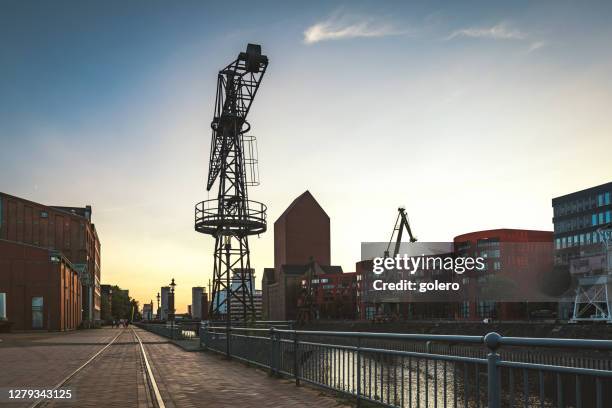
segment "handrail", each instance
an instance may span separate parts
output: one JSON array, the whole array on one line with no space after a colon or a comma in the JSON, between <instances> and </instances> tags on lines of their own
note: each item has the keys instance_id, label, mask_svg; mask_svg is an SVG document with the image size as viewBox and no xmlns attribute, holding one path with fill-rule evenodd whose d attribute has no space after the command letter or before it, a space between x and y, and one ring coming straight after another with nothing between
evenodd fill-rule
<instances>
[{"instance_id":1,"label":"handrail","mask_svg":"<svg viewBox=\"0 0 612 408\"><path fill-rule=\"evenodd\" d=\"M269 328L230 327L230 331L263 331L267 332L271 330L279 334L286 334L304 336L320 336L371 339L400 340L426 341L451 343L486 344L486 337L490 335L494 337L499 336L496 340L497 344L496 348L502 345L511 346L548 347L563 348L571 347L575 348L601 350L612 350L612 340L577 339L555 338L504 337L495 333L490 333L484 336L462 335L445 335L427 334L393 333L357 332L335 331L323 331L297 330ZM214 330L227 331L227 326L208 326L208 330Z\"/></svg>"},{"instance_id":2,"label":"handrail","mask_svg":"<svg viewBox=\"0 0 612 408\"><path fill-rule=\"evenodd\" d=\"M327 331L294 330L274 328L230 327L204 323L200 331L200 344L203 349L212 351L269 369L271 374L294 378L297 386L302 381L356 398L357 402L365 401L379 405L392 407L405 406L404 397L412 398L414 392L418 401L424 396L426 407L430 391L427 387L431 375L423 374L433 371L433 396L438 399L435 388L442 385L444 398L440 401L447 402L447 385L453 387L453 396L456 407L458 395L467 405L471 397L477 407L482 396L488 408L500 408L502 399L509 398L513 407L515 397L526 401L530 398L537 398L544 404L545 389L550 382L544 382L544 375L552 375L556 393L552 401L563 407L564 393L569 379L562 376L575 376L575 382L570 389L575 391L574 399L583 405L603 408L604 392L604 381L612 378L611 360L605 364L574 366L562 361L553 362L546 358L525 362L505 358L509 355L498 352L501 346L567 348L598 350L612 350L612 340L504 337L494 332L481 336ZM435 352L434 343L447 343L449 351L457 345L483 346L487 350L486 357L481 352L464 354ZM393 349L391 344L362 341L377 340L426 342L425 350ZM539 394L531 388L530 372L535 372ZM480 394L479 381L485 375L486 394ZM334 342L324 337L350 339L354 342ZM419 377L423 377L424 391L419 395ZM592 396L592 400L583 400L582 391ZM453 380L447 384L447 364ZM475 401L467 392L474 392L479 395ZM410 387L416 377L416 390ZM502 382L502 369L507 370ZM406 380L409 391L403 389ZM458 393L457 374L460 381Z\"/></svg>"}]
</instances>

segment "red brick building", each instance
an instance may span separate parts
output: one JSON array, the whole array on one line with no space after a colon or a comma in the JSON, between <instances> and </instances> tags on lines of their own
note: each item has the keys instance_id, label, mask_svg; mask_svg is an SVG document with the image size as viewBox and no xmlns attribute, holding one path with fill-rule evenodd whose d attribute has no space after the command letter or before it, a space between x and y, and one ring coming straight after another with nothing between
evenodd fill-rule
<instances>
[{"instance_id":1,"label":"red brick building","mask_svg":"<svg viewBox=\"0 0 612 408\"><path fill-rule=\"evenodd\" d=\"M81 324L82 290L79 274L70 261L59 252L36 246L4 240L0 240L0 291L4 296L6 303L6 318L11 325L11 330L27 330L34 329L57 330L70 330L75 329Z\"/></svg>"},{"instance_id":2,"label":"red brick building","mask_svg":"<svg viewBox=\"0 0 612 408\"><path fill-rule=\"evenodd\" d=\"M295 320L297 316L297 305L303 277L310 267L310 263L314 261L321 273L333 275L342 273L342 267L330 265L330 218L308 190L294 200L274 224L274 268L265 268L262 280L263 297L262 302L263 313L266 318L272 320Z\"/></svg>"},{"instance_id":3,"label":"red brick building","mask_svg":"<svg viewBox=\"0 0 612 408\"><path fill-rule=\"evenodd\" d=\"M91 221L91 207L69 207L44 205L0 192L0 239L29 245L59 252L68 259L72 266L79 274L82 287L81 295L82 305L82 322L88 325L100 320L101 299L100 294L100 241L95 226Z\"/></svg>"},{"instance_id":4,"label":"red brick building","mask_svg":"<svg viewBox=\"0 0 612 408\"><path fill-rule=\"evenodd\" d=\"M527 320L530 316L530 312L543 308L556 307L544 302L532 302L541 296L540 291L546 275L553 272L553 232L515 229L496 229L463 234L454 238L454 248L455 256L483 257L486 261L486 268L482 271L471 271L464 274L459 278L467 289L467 299L459 305L455 315L456 319L481 320L488 318L503 320ZM490 299L482 299L483 287L492 288ZM505 301L490 300L496 297ZM526 300L532 299L531 305Z\"/></svg>"},{"instance_id":5,"label":"red brick building","mask_svg":"<svg viewBox=\"0 0 612 408\"><path fill-rule=\"evenodd\" d=\"M360 291L356 272L349 273L337 273L331 274L321 273L314 276L311 280L311 287L310 289L313 296L314 319L348 319L352 320L358 318L358 309L357 304ZM305 276L300 283L303 291L307 290L308 282ZM302 299L298 299L298 309L302 304Z\"/></svg>"}]
</instances>

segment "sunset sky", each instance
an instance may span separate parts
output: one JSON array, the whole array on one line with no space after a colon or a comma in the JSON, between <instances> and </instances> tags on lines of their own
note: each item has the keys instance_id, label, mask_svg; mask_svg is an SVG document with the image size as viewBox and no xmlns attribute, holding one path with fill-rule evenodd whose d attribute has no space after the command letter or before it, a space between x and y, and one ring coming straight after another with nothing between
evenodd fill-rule
<instances>
[{"instance_id":1,"label":"sunset sky","mask_svg":"<svg viewBox=\"0 0 612 408\"><path fill-rule=\"evenodd\" d=\"M142 303L154 299L159 287L177 279L177 311L186 311L193 286L206 285L211 277L213 238L193 232L193 204L209 197L205 185L217 72L245 49L248 42L260 43L271 64L249 115L253 135L258 137L261 185L249 191L250 198L268 204L270 225L296 196L309 189L331 218L332 262L352 272L363 241L387 241L400 204L406 206L415 233L421 241L446 241L461 233L492 228L552 229L551 197L612 181L612 3L608 2L282 2L248 2L230 7L223 3L146 1L0 2L0 191L45 204L91 207L102 245L102 281L126 288ZM273 235L271 231L251 241L252 263L256 270L258 288L263 268L273 265Z\"/></svg>"}]
</instances>

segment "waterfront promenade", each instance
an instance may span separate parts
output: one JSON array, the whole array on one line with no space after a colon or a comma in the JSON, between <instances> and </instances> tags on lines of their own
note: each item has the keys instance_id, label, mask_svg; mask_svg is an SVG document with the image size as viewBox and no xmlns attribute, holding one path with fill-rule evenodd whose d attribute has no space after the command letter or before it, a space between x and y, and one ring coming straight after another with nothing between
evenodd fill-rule
<instances>
[{"instance_id":1,"label":"waterfront promenade","mask_svg":"<svg viewBox=\"0 0 612 408\"><path fill-rule=\"evenodd\" d=\"M63 333L44 333L0 334L0 359L2 366L0 373L0 389L49 389L68 379L59 389L70 389L75 397L71 400L39 401L38 406L103 407L145 407L160 406L159 396L164 407L236 406L279 407L334 407L343 406L342 402L309 387L295 387L292 381L270 377L265 371L246 367L243 363L228 361L213 353L188 352L157 335L137 328L119 329L104 328ZM35 400L10 402L3 400L0 404L10 407L31 407ZM147 365L137 338L140 338L148 360L152 380L148 375ZM84 366L98 351L98 356Z\"/></svg>"}]
</instances>

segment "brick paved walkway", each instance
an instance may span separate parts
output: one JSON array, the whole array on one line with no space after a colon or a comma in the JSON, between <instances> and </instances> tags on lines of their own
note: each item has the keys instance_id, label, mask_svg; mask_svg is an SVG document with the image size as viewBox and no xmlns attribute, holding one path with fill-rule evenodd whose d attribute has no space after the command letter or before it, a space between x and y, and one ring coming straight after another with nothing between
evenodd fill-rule
<instances>
[{"instance_id":1,"label":"brick paved walkway","mask_svg":"<svg viewBox=\"0 0 612 408\"><path fill-rule=\"evenodd\" d=\"M45 333L0 335L0 388L47 388L52 387L80 366L121 332L120 337L97 358L76 375L64 388L72 388L77 400L47 403L43 406L64 407L148 407L152 406L143 364L138 345L131 330L111 329L74 331L70 333ZM164 338L140 329L135 329L143 342L164 402L168 408L199 407L240 407L244 406L267 407L315 407L320 408L344 406L333 398L307 386L297 387L290 381L269 377L265 372L234 361L228 361L213 353L187 352ZM31 406L30 402L4 404L9 407Z\"/></svg>"},{"instance_id":2,"label":"brick paved walkway","mask_svg":"<svg viewBox=\"0 0 612 408\"><path fill-rule=\"evenodd\" d=\"M226 360L214 353L186 352L174 344L158 342L164 338L137 328L153 366L153 371L167 408L212 407L316 407L321 408L347 406L340 403L335 399L307 386L296 387L293 382L274 378L261 370L247 366L239 362Z\"/></svg>"}]
</instances>

